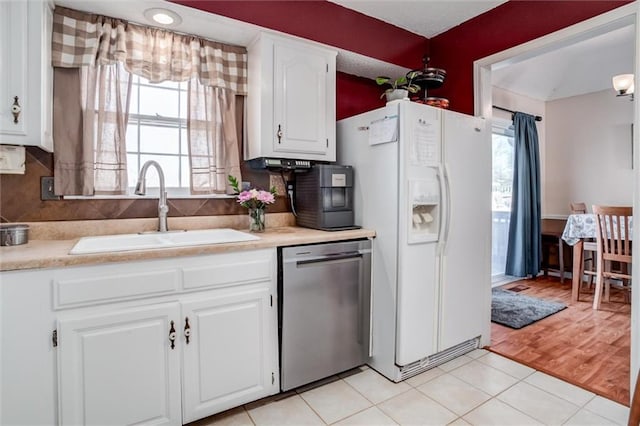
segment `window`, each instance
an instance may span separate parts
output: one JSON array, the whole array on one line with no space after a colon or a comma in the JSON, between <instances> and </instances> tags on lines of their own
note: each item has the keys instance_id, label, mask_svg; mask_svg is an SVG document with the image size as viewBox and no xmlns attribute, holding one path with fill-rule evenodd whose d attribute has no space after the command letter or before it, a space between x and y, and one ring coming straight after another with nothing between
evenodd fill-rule
<instances>
[{"instance_id":1,"label":"window","mask_svg":"<svg viewBox=\"0 0 640 426\"><path fill-rule=\"evenodd\" d=\"M499 276L504 274L505 269L511 207L513 176L514 146L513 129L510 122L504 125L494 125L492 137L492 253L492 276Z\"/></svg>"},{"instance_id":2,"label":"window","mask_svg":"<svg viewBox=\"0 0 640 426\"><path fill-rule=\"evenodd\" d=\"M167 191L172 195L189 195L190 180L187 133L187 82L174 82L168 81L157 84L151 83L145 78L133 76L130 99L129 118L126 132L128 185L132 194L137 181L139 170L147 160L156 160L163 169ZM154 169L147 174L147 188L159 187L158 176Z\"/></svg>"},{"instance_id":3,"label":"window","mask_svg":"<svg viewBox=\"0 0 640 426\"><path fill-rule=\"evenodd\" d=\"M245 48L151 27L130 24L118 19L58 8L54 12L51 57L57 89L54 93L53 121L64 125L67 118L80 117L83 121L63 128L70 131L62 137L57 137L55 171L57 191L63 195L127 194L142 161L154 158L167 170L166 182L170 188L179 188L185 193L191 186L197 194L222 194L225 190L227 173L239 173L239 158L232 146L239 149L239 138L229 132L225 140L214 131L219 122L206 115L215 108L206 105L215 105L218 111L221 101L211 97L222 89L226 106L234 104L235 99L227 103L228 96L245 96L247 92L247 52ZM187 102L185 94L188 87L203 97L206 107L200 108L200 103L189 108L191 141L187 150L185 117ZM197 86L171 83L153 85L139 76L158 81L180 81L197 76ZM221 121L230 127L236 116L235 108L225 108ZM97 21L110 23L97 31L89 31ZM194 166L193 173L187 173L196 156L201 164ZM114 56L114 46L126 45L128 49L117 49L119 54ZM198 182L189 182L189 175L198 177ZM94 108L99 120L90 116ZM122 105L125 96L130 105ZM90 127L97 124L93 135ZM132 120L125 116L128 109ZM128 63L126 72L120 69ZM80 68L80 71L61 71Z\"/></svg>"}]
</instances>

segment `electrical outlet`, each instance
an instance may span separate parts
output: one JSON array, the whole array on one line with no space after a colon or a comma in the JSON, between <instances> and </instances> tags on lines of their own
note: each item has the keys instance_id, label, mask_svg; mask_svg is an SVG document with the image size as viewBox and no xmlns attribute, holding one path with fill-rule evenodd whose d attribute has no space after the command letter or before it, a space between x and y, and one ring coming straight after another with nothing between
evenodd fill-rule
<instances>
[{"instance_id":1,"label":"electrical outlet","mask_svg":"<svg viewBox=\"0 0 640 426\"><path fill-rule=\"evenodd\" d=\"M275 187L276 189L276 195L282 196L286 194L286 190L282 179L280 175L270 174L270 178L269 187Z\"/></svg>"},{"instance_id":2,"label":"electrical outlet","mask_svg":"<svg viewBox=\"0 0 640 426\"><path fill-rule=\"evenodd\" d=\"M54 190L54 177L42 176L41 179L41 200L45 201L48 200L60 200L62 197L55 195Z\"/></svg>"},{"instance_id":3,"label":"electrical outlet","mask_svg":"<svg viewBox=\"0 0 640 426\"><path fill-rule=\"evenodd\" d=\"M0 174L25 174L25 149L24 147L0 145Z\"/></svg>"}]
</instances>

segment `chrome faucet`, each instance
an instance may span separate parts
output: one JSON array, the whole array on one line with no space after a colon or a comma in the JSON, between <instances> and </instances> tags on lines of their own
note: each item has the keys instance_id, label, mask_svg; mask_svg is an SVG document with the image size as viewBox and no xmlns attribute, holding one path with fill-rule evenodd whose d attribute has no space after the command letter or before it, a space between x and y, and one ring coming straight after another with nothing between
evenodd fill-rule
<instances>
[{"instance_id":1,"label":"chrome faucet","mask_svg":"<svg viewBox=\"0 0 640 426\"><path fill-rule=\"evenodd\" d=\"M158 232L168 232L167 219L168 210L167 200L167 196L164 179L164 174L160 165L156 161L150 160L145 162L140 171L134 194L141 195L146 195L146 185L145 178L148 167L153 165L157 170L159 177L160 188L158 210L158 215L159 221L158 228Z\"/></svg>"}]
</instances>

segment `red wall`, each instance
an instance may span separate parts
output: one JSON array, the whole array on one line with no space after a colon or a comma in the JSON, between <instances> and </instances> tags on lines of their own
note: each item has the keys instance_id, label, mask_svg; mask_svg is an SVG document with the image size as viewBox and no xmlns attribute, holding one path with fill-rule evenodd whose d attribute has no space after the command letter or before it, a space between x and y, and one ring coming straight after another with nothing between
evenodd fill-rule
<instances>
[{"instance_id":1,"label":"red wall","mask_svg":"<svg viewBox=\"0 0 640 426\"><path fill-rule=\"evenodd\" d=\"M446 81L440 89L430 91L430 95L448 98L452 109L463 113L474 114L473 83L473 62L482 58L537 38L624 5L631 1L547 1L517 1L513 0L474 18L442 34L430 39L431 66L445 69L447 73Z\"/></svg>"},{"instance_id":2,"label":"red wall","mask_svg":"<svg viewBox=\"0 0 640 426\"><path fill-rule=\"evenodd\" d=\"M440 89L430 91L429 95L445 97L450 100L451 110L473 114L473 65L474 61L582 21L631 2L631 0L512 0L429 40L423 37L327 1L313 0L171 0L177 3L324 43L409 68L422 67L421 57L427 52L431 58L429 66L446 69L447 73L446 81ZM370 80L338 73L337 80L337 120L384 105L379 96L383 91Z\"/></svg>"},{"instance_id":3,"label":"red wall","mask_svg":"<svg viewBox=\"0 0 640 426\"><path fill-rule=\"evenodd\" d=\"M336 119L338 120L384 106L386 102L379 97L384 90L372 80L366 78L353 76L349 74L338 72L336 86L337 97L336 112Z\"/></svg>"},{"instance_id":4,"label":"red wall","mask_svg":"<svg viewBox=\"0 0 640 426\"><path fill-rule=\"evenodd\" d=\"M324 0L172 0L172 2L283 32L358 53L409 68L416 68L422 65L422 57L428 50L428 39L424 37Z\"/></svg>"},{"instance_id":5,"label":"red wall","mask_svg":"<svg viewBox=\"0 0 640 426\"><path fill-rule=\"evenodd\" d=\"M428 51L429 39L324 0L286 0L282 1L264 0L255 1L251 0L170 0L176 3L279 31L358 53L387 62L414 69L422 66L422 58ZM337 73L337 93L336 118L340 119L383 106L385 102L378 97L384 91L371 80L342 73Z\"/></svg>"}]
</instances>

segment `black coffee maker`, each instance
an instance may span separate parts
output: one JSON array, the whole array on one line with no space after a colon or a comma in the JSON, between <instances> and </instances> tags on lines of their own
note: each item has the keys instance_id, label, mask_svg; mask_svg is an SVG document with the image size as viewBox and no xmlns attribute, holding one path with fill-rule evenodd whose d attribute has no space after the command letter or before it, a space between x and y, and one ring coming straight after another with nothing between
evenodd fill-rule
<instances>
[{"instance_id":1,"label":"black coffee maker","mask_svg":"<svg viewBox=\"0 0 640 426\"><path fill-rule=\"evenodd\" d=\"M354 170L351 166L337 165L314 164L309 171L296 175L295 192L294 202L297 225L310 228L325 230L334 230L357 229L361 227L354 225L353 200Z\"/></svg>"}]
</instances>

